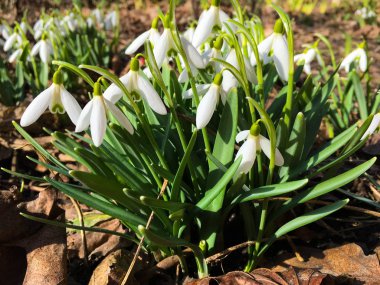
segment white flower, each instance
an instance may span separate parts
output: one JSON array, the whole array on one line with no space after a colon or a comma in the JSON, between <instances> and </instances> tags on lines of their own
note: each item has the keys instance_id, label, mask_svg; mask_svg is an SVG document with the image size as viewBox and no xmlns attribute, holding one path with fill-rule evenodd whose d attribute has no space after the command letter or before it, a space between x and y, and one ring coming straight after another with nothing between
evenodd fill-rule
<instances>
[{"instance_id":1,"label":"white flower","mask_svg":"<svg viewBox=\"0 0 380 285\"><path fill-rule=\"evenodd\" d=\"M171 50L178 52L170 29L170 20L167 15L164 20L164 31L157 43L154 47L153 53L158 66L160 68L167 58L168 54ZM181 36L180 39L185 53L190 65L195 67L201 69L205 68L205 64L202 57L195 48L185 37ZM181 79L184 82L188 78L187 71L184 71L185 74L182 74ZM144 71L149 78L150 76L149 72Z\"/></svg>"},{"instance_id":2,"label":"white flower","mask_svg":"<svg viewBox=\"0 0 380 285\"><path fill-rule=\"evenodd\" d=\"M36 121L43 113L49 107L50 112L63 114L63 113L67 112L72 122L76 124L78 119L81 112L81 108L78 103L72 95L66 90L62 84L63 78L59 70L53 75L53 82L51 86L39 94L31 103L27 108L23 114L20 122L21 126L25 127L30 125Z\"/></svg>"},{"instance_id":3,"label":"white flower","mask_svg":"<svg viewBox=\"0 0 380 285\"><path fill-rule=\"evenodd\" d=\"M271 141L259 134L260 133L260 129L258 125L254 124L251 129L239 132L236 137L236 142L238 143L246 139L236 155L235 160L241 156L242 160L240 165L237 171L237 174L244 173L248 173L252 167L255 161L257 152L263 151L266 156L270 159L271 153L271 149L270 142ZM275 154L275 165L280 166L284 165L284 160L279 150L276 147Z\"/></svg>"},{"instance_id":4,"label":"white flower","mask_svg":"<svg viewBox=\"0 0 380 285\"><path fill-rule=\"evenodd\" d=\"M221 72L222 68L222 64L219 62L210 60L213 58L219 59L223 59L221 50L223 46L223 39L222 37L218 37L213 43L213 47L209 49L205 50L205 51L202 55L204 61L206 65L210 65L215 69L213 70L217 73Z\"/></svg>"},{"instance_id":5,"label":"white flower","mask_svg":"<svg viewBox=\"0 0 380 285\"><path fill-rule=\"evenodd\" d=\"M107 124L107 112L111 113L120 124L132 135L134 131L133 127L126 116L125 116L121 110L116 107L113 103L102 96L100 84L97 82L94 86L94 95L91 101L87 103L80 115L76 127L75 132L80 132L86 130L90 126L91 131L91 135L94 145L97 147L101 145L103 141L105 135Z\"/></svg>"},{"instance_id":6,"label":"white flower","mask_svg":"<svg viewBox=\"0 0 380 285\"><path fill-rule=\"evenodd\" d=\"M367 57L366 53L364 49L364 43L360 45L359 46L359 47L346 56L343 60L341 64L339 69L343 69L344 68L347 73L350 71L350 67L351 63L354 63L359 62L359 67L362 72L365 72L367 68Z\"/></svg>"},{"instance_id":7,"label":"white flower","mask_svg":"<svg viewBox=\"0 0 380 285\"><path fill-rule=\"evenodd\" d=\"M204 69L206 66L204 59L198 52L192 44L183 37L181 37L182 46L183 46L187 59L189 63L192 74L195 76L198 74L198 69ZM183 69L184 68L178 79L180 83L184 83L185 82L189 79L188 74L188 72L186 68L182 57L180 57L180 58L182 65Z\"/></svg>"},{"instance_id":8,"label":"white flower","mask_svg":"<svg viewBox=\"0 0 380 285\"><path fill-rule=\"evenodd\" d=\"M380 113L376 113L378 114L375 114L368 128L361 138L361 140L362 140L369 135L372 135L375 131L380 125ZM379 95L380 94L376 95L379 96Z\"/></svg>"},{"instance_id":9,"label":"white flower","mask_svg":"<svg viewBox=\"0 0 380 285\"><path fill-rule=\"evenodd\" d=\"M238 85L238 81L235 77L230 71L226 70L224 71L223 72L223 77L222 86L225 93L228 93L230 89L237 86ZM247 59L244 57L245 68L248 80L252 83L257 84L257 78L254 70ZM227 62L233 66L240 72L240 68L236 54L236 52L234 48L232 48L226 59L226 63Z\"/></svg>"},{"instance_id":10,"label":"white flower","mask_svg":"<svg viewBox=\"0 0 380 285\"><path fill-rule=\"evenodd\" d=\"M17 33L15 32L7 38L4 44L4 46L3 48L5 52L9 51L16 42L17 42L19 46L22 42L22 39L20 35Z\"/></svg>"},{"instance_id":11,"label":"white flower","mask_svg":"<svg viewBox=\"0 0 380 285\"><path fill-rule=\"evenodd\" d=\"M283 24L280 18L275 23L274 31L271 35L262 41L258 46L258 50L260 59L263 60L264 65L268 63L273 59L277 72L282 80L288 81L289 65L289 57L288 46L286 38L283 34L284 30ZM256 65L256 60L255 56L252 51L251 58L251 63L253 66ZM271 51L273 54L271 59L270 55Z\"/></svg>"},{"instance_id":12,"label":"white flower","mask_svg":"<svg viewBox=\"0 0 380 285\"><path fill-rule=\"evenodd\" d=\"M95 9L91 12L91 16L93 16L98 24L102 23L102 16L101 11L97 8Z\"/></svg>"},{"instance_id":13,"label":"white flower","mask_svg":"<svg viewBox=\"0 0 380 285\"><path fill-rule=\"evenodd\" d=\"M125 75L120 78L120 80L125 86L130 93L135 92L142 97L155 112L162 115L166 115L167 111L165 106L157 92L152 85L149 80L148 80L139 74L139 64L138 59L134 58L131 61L131 68L129 72ZM107 89L104 93L104 97L111 102L115 103L123 97L123 93L118 86L113 83Z\"/></svg>"},{"instance_id":14,"label":"white flower","mask_svg":"<svg viewBox=\"0 0 380 285\"><path fill-rule=\"evenodd\" d=\"M106 30L110 30L114 28L118 25L118 15L116 11L111 11L113 12L109 12L105 17L104 24L104 26Z\"/></svg>"},{"instance_id":15,"label":"white flower","mask_svg":"<svg viewBox=\"0 0 380 285\"><path fill-rule=\"evenodd\" d=\"M201 100L198 106L196 116L196 123L197 129L201 129L205 127L210 121L218 103L221 97L223 105L225 104L226 98L226 94L221 87L222 76L219 72L215 77L213 83L209 87L206 93Z\"/></svg>"},{"instance_id":16,"label":"white flower","mask_svg":"<svg viewBox=\"0 0 380 285\"><path fill-rule=\"evenodd\" d=\"M158 28L158 18L155 18L152 23L152 28L147 31L139 35L129 46L126 50L125 52L128 56L134 53L144 44L146 40L148 40L153 44L153 48L159 41L161 36L157 28Z\"/></svg>"},{"instance_id":17,"label":"white flower","mask_svg":"<svg viewBox=\"0 0 380 285\"><path fill-rule=\"evenodd\" d=\"M62 26L66 24L68 26L69 30L73 32L74 31L77 29L78 25L78 20L76 18L74 13L70 13L69 15L65 16L61 22L61 24Z\"/></svg>"},{"instance_id":18,"label":"white flower","mask_svg":"<svg viewBox=\"0 0 380 285\"><path fill-rule=\"evenodd\" d=\"M364 19L369 19L374 18L376 17L376 13L372 10L367 7L364 7L360 9L355 12L355 15L357 15L363 18Z\"/></svg>"},{"instance_id":19,"label":"white flower","mask_svg":"<svg viewBox=\"0 0 380 285\"><path fill-rule=\"evenodd\" d=\"M194 26L192 24L183 34L184 38L185 38L190 42L192 42L195 30Z\"/></svg>"},{"instance_id":20,"label":"white flower","mask_svg":"<svg viewBox=\"0 0 380 285\"><path fill-rule=\"evenodd\" d=\"M10 55L10 56L8 60L10 64L11 63L12 63L16 61L16 59L20 57L23 51L23 50L24 49L20 48L16 50Z\"/></svg>"},{"instance_id":21,"label":"white flower","mask_svg":"<svg viewBox=\"0 0 380 285\"><path fill-rule=\"evenodd\" d=\"M43 36L41 40L36 43L33 47L31 51L31 55L34 56L35 56L38 52L42 62L47 63L48 63L50 59L50 55L54 54L53 53L53 49L51 43Z\"/></svg>"},{"instance_id":22,"label":"white flower","mask_svg":"<svg viewBox=\"0 0 380 285\"><path fill-rule=\"evenodd\" d=\"M192 43L197 49L210 35L211 35L212 31L215 26L222 27L222 24L229 19L228 15L221 10L219 6L219 1L213 0L210 8L206 11L202 12L201 16L200 16L198 24L194 32Z\"/></svg>"},{"instance_id":23,"label":"white flower","mask_svg":"<svg viewBox=\"0 0 380 285\"><path fill-rule=\"evenodd\" d=\"M295 55L294 58L294 62L296 62L298 64L303 62L304 65L303 70L306 74L311 74L311 62L316 58L317 58L319 63L321 63L321 59L319 54L317 50L314 48L308 48L304 53Z\"/></svg>"}]
</instances>

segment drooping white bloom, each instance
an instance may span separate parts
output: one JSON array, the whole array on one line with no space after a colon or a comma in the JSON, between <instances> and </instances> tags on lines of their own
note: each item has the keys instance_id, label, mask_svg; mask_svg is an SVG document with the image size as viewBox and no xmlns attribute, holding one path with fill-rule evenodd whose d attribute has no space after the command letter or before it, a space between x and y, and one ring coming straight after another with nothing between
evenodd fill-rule
<instances>
[{"instance_id":1,"label":"drooping white bloom","mask_svg":"<svg viewBox=\"0 0 380 285\"><path fill-rule=\"evenodd\" d=\"M35 56L38 52L42 62L47 63L49 62L50 58L50 57L53 53L53 49L51 44L50 41L43 36L41 40L36 43L33 47L31 51L31 55L34 56Z\"/></svg>"},{"instance_id":2,"label":"drooping white bloom","mask_svg":"<svg viewBox=\"0 0 380 285\"><path fill-rule=\"evenodd\" d=\"M188 40L190 42L192 42L195 30L195 28L192 24L183 34L184 38Z\"/></svg>"},{"instance_id":3,"label":"drooping white bloom","mask_svg":"<svg viewBox=\"0 0 380 285\"><path fill-rule=\"evenodd\" d=\"M27 108L23 114L21 118L20 125L24 127L28 126L35 122L43 113L49 107L50 112L62 114L66 111L71 120L76 125L80 114L82 110L78 103L72 95L66 90L62 84L63 80L61 72L57 71L53 77L53 82L51 86L39 94L31 103Z\"/></svg>"},{"instance_id":4,"label":"drooping white bloom","mask_svg":"<svg viewBox=\"0 0 380 285\"><path fill-rule=\"evenodd\" d=\"M23 51L23 49L21 48L19 48L16 50L9 56L8 61L10 63L12 63L16 61L16 59L18 59L21 55Z\"/></svg>"},{"instance_id":5,"label":"drooping white bloom","mask_svg":"<svg viewBox=\"0 0 380 285\"><path fill-rule=\"evenodd\" d=\"M120 78L120 80L125 86L130 93L135 92L142 97L155 112L162 115L166 115L167 111L165 106L157 92L152 85L149 80L148 80L139 74L139 64L138 59L134 58L131 61L131 68L129 72L125 75ZM107 89L104 93L104 97L111 102L115 103L123 97L123 93L118 86L113 83Z\"/></svg>"},{"instance_id":6,"label":"drooping white bloom","mask_svg":"<svg viewBox=\"0 0 380 285\"><path fill-rule=\"evenodd\" d=\"M260 128L258 124L254 124L251 128L252 129L239 132L236 137L236 142L238 143L244 140L246 140L240 148L236 155L235 160L242 156L242 160L238 169L236 173L239 175L241 173L248 173L253 166L256 159L257 152L263 151L266 156L270 159L271 151L270 140L261 135L260 134ZM275 154L275 165L280 166L284 165L284 160L279 150L276 147Z\"/></svg>"},{"instance_id":7,"label":"drooping white bloom","mask_svg":"<svg viewBox=\"0 0 380 285\"><path fill-rule=\"evenodd\" d=\"M196 125L197 129L201 129L205 127L209 123L220 99L222 99L222 103L225 104L226 98L226 94L221 87L222 76L219 72L215 77L213 83L209 87L206 93L201 100L198 106L196 116Z\"/></svg>"},{"instance_id":8,"label":"drooping white bloom","mask_svg":"<svg viewBox=\"0 0 380 285\"><path fill-rule=\"evenodd\" d=\"M223 72L223 77L222 86L225 93L228 93L230 89L237 86L238 85L238 81L235 77L230 71L226 70L224 71ZM245 68L248 80L252 83L257 84L257 78L254 70L247 59L244 57ZM227 62L233 66L239 71L240 71L240 67L238 61L236 53L236 49L232 48L226 59L226 63Z\"/></svg>"},{"instance_id":9,"label":"drooping white bloom","mask_svg":"<svg viewBox=\"0 0 380 285\"><path fill-rule=\"evenodd\" d=\"M375 131L380 125L380 113L378 113L374 115L372 120L367 130L366 131L363 135L361 139L362 140L369 135L372 135ZM379 96L379 95L380 94L376 95Z\"/></svg>"},{"instance_id":10,"label":"drooping white bloom","mask_svg":"<svg viewBox=\"0 0 380 285\"><path fill-rule=\"evenodd\" d=\"M91 14L98 24L102 23L102 16L101 11L97 8L95 9L91 12Z\"/></svg>"},{"instance_id":11,"label":"drooping white bloom","mask_svg":"<svg viewBox=\"0 0 380 285\"><path fill-rule=\"evenodd\" d=\"M111 30L116 27L117 27L118 23L118 13L115 11L110 11L105 17L104 22L104 26L106 30Z\"/></svg>"},{"instance_id":12,"label":"drooping white bloom","mask_svg":"<svg viewBox=\"0 0 380 285\"><path fill-rule=\"evenodd\" d=\"M94 95L91 101L87 103L80 115L77 122L75 132L80 132L86 130L90 125L91 135L92 139L95 146L98 147L102 144L105 135L107 124L107 113L112 114L119 123L131 134L133 134L134 130L132 125L128 119L121 110L116 107L115 104L108 100L102 96L100 84L97 82L94 86Z\"/></svg>"},{"instance_id":13,"label":"drooping white bloom","mask_svg":"<svg viewBox=\"0 0 380 285\"><path fill-rule=\"evenodd\" d=\"M198 24L194 32L192 44L197 48L210 36L214 27L216 26L221 28L223 23L229 19L228 15L220 9L220 0L213 0L209 9L201 14Z\"/></svg>"},{"instance_id":14,"label":"drooping white bloom","mask_svg":"<svg viewBox=\"0 0 380 285\"><path fill-rule=\"evenodd\" d=\"M159 42L160 38L160 34L157 28L158 28L158 18L155 18L152 23L151 29L139 35L129 46L126 50L125 52L128 56L134 53L144 44L146 40L149 40L153 45L153 47Z\"/></svg>"},{"instance_id":15,"label":"drooping white bloom","mask_svg":"<svg viewBox=\"0 0 380 285\"><path fill-rule=\"evenodd\" d=\"M167 57L167 55L170 50L174 50L175 46L175 45L170 29L165 27L163 32L159 39L157 44L154 47L153 51L155 59L159 68L161 67Z\"/></svg>"},{"instance_id":16,"label":"drooping white bloom","mask_svg":"<svg viewBox=\"0 0 380 285\"><path fill-rule=\"evenodd\" d=\"M303 62L304 65L303 70L306 74L311 74L311 62L316 58L317 58L319 63L321 63L321 60L319 52L313 47L306 50L306 51L300 54L295 55L294 58L294 62L298 63L296 64L300 64Z\"/></svg>"},{"instance_id":17,"label":"drooping white bloom","mask_svg":"<svg viewBox=\"0 0 380 285\"><path fill-rule=\"evenodd\" d=\"M223 39L222 37L218 37L213 43L213 44L212 48L205 50L205 51L202 55L203 58L206 65L210 65L215 69L213 70L217 73L221 72L222 68L222 66L220 62L214 61L210 59L216 58L217 59L223 59L221 50L223 46Z\"/></svg>"},{"instance_id":18,"label":"drooping white bloom","mask_svg":"<svg viewBox=\"0 0 380 285\"><path fill-rule=\"evenodd\" d=\"M18 45L21 45L22 41L22 39L20 35L16 32L15 32L7 38L4 44L3 50L6 52L10 50L15 43L17 42Z\"/></svg>"},{"instance_id":19,"label":"drooping white bloom","mask_svg":"<svg viewBox=\"0 0 380 285\"><path fill-rule=\"evenodd\" d=\"M365 43L361 43L358 48L353 51L344 58L341 64L339 69L344 69L347 73L350 71L350 67L352 63L359 63L359 67L362 72L365 72L367 68L367 57L366 53L364 49Z\"/></svg>"},{"instance_id":20,"label":"drooping white bloom","mask_svg":"<svg viewBox=\"0 0 380 285\"><path fill-rule=\"evenodd\" d=\"M71 32L72 30L72 32L76 30L78 26L78 21L74 13L70 13L70 14L65 16L62 20L60 24L61 26L67 25L67 26Z\"/></svg>"},{"instance_id":21,"label":"drooping white bloom","mask_svg":"<svg viewBox=\"0 0 380 285\"><path fill-rule=\"evenodd\" d=\"M376 13L372 10L367 7L364 7L360 9L355 12L355 15L357 15L363 18L364 19L369 19L374 18L376 17Z\"/></svg>"},{"instance_id":22,"label":"drooping white bloom","mask_svg":"<svg viewBox=\"0 0 380 285\"><path fill-rule=\"evenodd\" d=\"M288 82L289 64L289 54L287 41L285 36L283 35L284 31L284 27L280 18L276 22L273 33L258 45L258 50L260 59L266 64L273 60L278 74L281 79ZM251 63L253 66L256 65L256 59L254 54L252 51L251 58ZM270 53L273 53L271 58Z\"/></svg>"}]
</instances>

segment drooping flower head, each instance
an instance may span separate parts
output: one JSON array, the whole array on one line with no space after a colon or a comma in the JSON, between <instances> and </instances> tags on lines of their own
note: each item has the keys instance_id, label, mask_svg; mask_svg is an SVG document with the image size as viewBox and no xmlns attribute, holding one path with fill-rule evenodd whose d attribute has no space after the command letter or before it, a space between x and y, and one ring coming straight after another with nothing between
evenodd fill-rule
<instances>
[{"instance_id":1,"label":"drooping flower head","mask_svg":"<svg viewBox=\"0 0 380 285\"><path fill-rule=\"evenodd\" d=\"M256 154L263 151L266 156L270 159L271 155L271 149L270 140L261 135L260 134L260 127L258 121L252 125L251 129L239 132L236 137L237 144L243 140L246 140L240 148L236 155L235 160L241 156L242 160L236 174L244 173L248 173L253 166L256 159ZM275 165L280 166L284 165L284 160L279 150L276 147L275 152Z\"/></svg>"},{"instance_id":2,"label":"drooping flower head","mask_svg":"<svg viewBox=\"0 0 380 285\"><path fill-rule=\"evenodd\" d=\"M136 92L138 96L141 96L156 113L163 115L168 114L165 106L157 92L152 85L149 80L143 77L139 72L140 71L139 62L137 58L132 58L130 66L130 71L125 75L120 78L120 80L125 86L130 93ZM107 89L104 93L104 97L112 103L116 103L123 95L122 91L116 84L112 83Z\"/></svg>"},{"instance_id":3,"label":"drooping flower head","mask_svg":"<svg viewBox=\"0 0 380 285\"><path fill-rule=\"evenodd\" d=\"M40 41L37 42L33 47L31 51L31 55L34 56L38 53L39 53L40 58L43 63L47 63L50 61L50 57L53 53L53 49L51 44L47 37L46 33L43 33Z\"/></svg>"},{"instance_id":4,"label":"drooping flower head","mask_svg":"<svg viewBox=\"0 0 380 285\"><path fill-rule=\"evenodd\" d=\"M153 47L159 42L160 38L160 34L158 30L158 23L159 19L157 16L152 22L151 29L139 35L129 46L126 50L125 52L128 56L134 53L144 44L146 40L148 40L152 43Z\"/></svg>"},{"instance_id":5,"label":"drooping flower head","mask_svg":"<svg viewBox=\"0 0 380 285\"><path fill-rule=\"evenodd\" d=\"M368 136L373 134L380 125L380 113L378 113L374 115L370 124L368 128L361 138L361 140L362 140ZM376 95L379 96L379 95L380 94Z\"/></svg>"},{"instance_id":6,"label":"drooping flower head","mask_svg":"<svg viewBox=\"0 0 380 285\"><path fill-rule=\"evenodd\" d=\"M196 123L197 129L201 129L205 127L210 121L220 99L222 99L222 103L225 104L226 98L226 94L221 87L221 85L223 78L222 74L218 73L214 78L213 82L210 86L208 90L201 100L199 105L197 109L196 118Z\"/></svg>"},{"instance_id":7,"label":"drooping flower head","mask_svg":"<svg viewBox=\"0 0 380 285\"><path fill-rule=\"evenodd\" d=\"M319 64L323 66L323 62L318 48L319 39L313 45L306 48L303 53L295 55L294 58L294 63L295 61L298 65L303 64L303 71L307 74L311 74L311 62L316 58Z\"/></svg>"},{"instance_id":8,"label":"drooping flower head","mask_svg":"<svg viewBox=\"0 0 380 285\"><path fill-rule=\"evenodd\" d=\"M72 95L64 88L63 83L63 73L59 70L54 73L52 85L37 96L26 109L21 118L20 124L24 127L28 126L35 122L43 113L49 107L50 112L62 114L67 112L71 120L75 124L77 124L77 121L82 110L78 103Z\"/></svg>"},{"instance_id":9,"label":"drooping flower head","mask_svg":"<svg viewBox=\"0 0 380 285\"><path fill-rule=\"evenodd\" d=\"M99 82L95 82L94 87L93 98L87 103L80 115L76 127L75 132L80 132L86 130L90 125L91 135L92 139L95 146L98 147L102 144L105 134L107 126L107 116L111 115L131 134L133 134L134 130L132 125L128 119L121 110L116 107L115 104L105 98L104 97L101 91L101 86Z\"/></svg>"},{"instance_id":10,"label":"drooping flower head","mask_svg":"<svg viewBox=\"0 0 380 285\"><path fill-rule=\"evenodd\" d=\"M359 67L362 72L365 72L367 68L368 58L367 60L367 55L365 50L366 42L364 41L360 44L359 44L358 48L353 51L344 58L341 64L339 69L343 69L344 68L347 73L350 71L351 64L355 64L359 63Z\"/></svg>"},{"instance_id":11,"label":"drooping flower head","mask_svg":"<svg viewBox=\"0 0 380 285\"><path fill-rule=\"evenodd\" d=\"M203 12L200 16L198 24L194 32L192 43L197 49L202 43L204 43L211 34L214 27L221 28L223 23L229 19L228 15L220 9L220 0L212 0L210 8L206 11Z\"/></svg>"},{"instance_id":12,"label":"drooping flower head","mask_svg":"<svg viewBox=\"0 0 380 285\"><path fill-rule=\"evenodd\" d=\"M268 37L261 42L258 46L258 50L260 59L261 59L265 65L273 60L278 74L281 79L288 82L289 64L289 54L287 40L284 34L285 30L282 20L278 19L275 24L274 28L274 32ZM255 56L252 51L251 58L251 63L253 66L256 65L256 60Z\"/></svg>"}]
</instances>

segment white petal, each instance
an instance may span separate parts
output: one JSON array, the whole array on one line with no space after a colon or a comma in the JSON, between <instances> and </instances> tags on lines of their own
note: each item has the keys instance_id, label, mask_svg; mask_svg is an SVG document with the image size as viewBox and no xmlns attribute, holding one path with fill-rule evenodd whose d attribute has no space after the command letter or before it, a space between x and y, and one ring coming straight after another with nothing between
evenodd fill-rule
<instances>
[{"instance_id":1,"label":"white petal","mask_svg":"<svg viewBox=\"0 0 380 285\"><path fill-rule=\"evenodd\" d=\"M180 83L184 83L189 80L189 78L188 73L186 67L180 74L178 78L178 82Z\"/></svg>"},{"instance_id":2,"label":"white petal","mask_svg":"<svg viewBox=\"0 0 380 285\"><path fill-rule=\"evenodd\" d=\"M34 56L39 52L41 45L42 41L38 41L33 47L31 51L31 55Z\"/></svg>"},{"instance_id":3,"label":"white petal","mask_svg":"<svg viewBox=\"0 0 380 285\"><path fill-rule=\"evenodd\" d=\"M209 10L200 18L197 26L194 33L193 38L192 44L197 48L209 37L215 24L217 23L217 20L219 16L218 12L218 8L211 6Z\"/></svg>"},{"instance_id":4,"label":"white petal","mask_svg":"<svg viewBox=\"0 0 380 285\"><path fill-rule=\"evenodd\" d=\"M239 143L247 138L250 132L250 130L246 130L239 132L236 136L236 143Z\"/></svg>"},{"instance_id":5,"label":"white petal","mask_svg":"<svg viewBox=\"0 0 380 285\"><path fill-rule=\"evenodd\" d=\"M223 11L219 8L219 18L220 24L222 24L230 19L230 17ZM231 23L230 26L232 26Z\"/></svg>"},{"instance_id":6,"label":"white petal","mask_svg":"<svg viewBox=\"0 0 380 285\"><path fill-rule=\"evenodd\" d=\"M93 100L92 100L88 102L83 109L77 121L76 125L75 132L80 132L85 130L89 127L90 123L91 114L93 105Z\"/></svg>"},{"instance_id":7,"label":"white petal","mask_svg":"<svg viewBox=\"0 0 380 285\"><path fill-rule=\"evenodd\" d=\"M274 38L274 34L272 34L269 36L261 42L259 43L258 47L258 51L261 58L262 59L264 55L268 55L270 51L272 48Z\"/></svg>"},{"instance_id":8,"label":"white petal","mask_svg":"<svg viewBox=\"0 0 380 285\"><path fill-rule=\"evenodd\" d=\"M22 49L18 49L12 53L8 60L11 64L12 63L22 54Z\"/></svg>"},{"instance_id":9,"label":"white petal","mask_svg":"<svg viewBox=\"0 0 380 285\"><path fill-rule=\"evenodd\" d=\"M161 36L159 41L156 46L155 46L153 51L155 59L159 68L161 67L166 57L167 53L169 50L171 37L169 29L165 29L162 35Z\"/></svg>"},{"instance_id":10,"label":"white petal","mask_svg":"<svg viewBox=\"0 0 380 285\"><path fill-rule=\"evenodd\" d=\"M361 71L364 72L366 71L367 67L367 56L364 50L362 49L358 49L360 50L360 54L359 65Z\"/></svg>"},{"instance_id":11,"label":"white petal","mask_svg":"<svg viewBox=\"0 0 380 285\"><path fill-rule=\"evenodd\" d=\"M316 56L316 50L312 48L308 50L305 55L305 63L311 63L314 59Z\"/></svg>"},{"instance_id":12,"label":"white petal","mask_svg":"<svg viewBox=\"0 0 380 285\"><path fill-rule=\"evenodd\" d=\"M346 72L349 72L349 68L351 64L355 59L355 58L360 57L360 53L359 49L357 49L355 50L346 56L343 60L339 69L345 68Z\"/></svg>"},{"instance_id":13,"label":"white petal","mask_svg":"<svg viewBox=\"0 0 380 285\"><path fill-rule=\"evenodd\" d=\"M199 84L201 85L196 85L197 94L199 95L203 95L207 92L211 85L212 84ZM189 90L185 91L182 95L183 99L191 99L193 96L193 92L191 87Z\"/></svg>"},{"instance_id":14,"label":"white petal","mask_svg":"<svg viewBox=\"0 0 380 285\"><path fill-rule=\"evenodd\" d=\"M61 87L61 97L62 103L72 122L73 122L75 126L82 111L82 110L80 106L74 97L62 86Z\"/></svg>"},{"instance_id":15,"label":"white petal","mask_svg":"<svg viewBox=\"0 0 380 285\"><path fill-rule=\"evenodd\" d=\"M242 156L242 160L240 165L237 171L237 174L244 173L248 173L252 167L255 161L256 157L256 151L257 147L256 144L256 140L253 138L249 137L245 143L241 146L236 156L235 160L241 156Z\"/></svg>"},{"instance_id":16,"label":"white petal","mask_svg":"<svg viewBox=\"0 0 380 285\"><path fill-rule=\"evenodd\" d=\"M270 159L271 149L270 141L266 138L261 135L260 134L259 139L260 146L266 156ZM278 149L276 147L275 152L275 165L280 166L284 165L284 161L283 157Z\"/></svg>"},{"instance_id":17,"label":"white petal","mask_svg":"<svg viewBox=\"0 0 380 285\"><path fill-rule=\"evenodd\" d=\"M93 100L93 105L90 120L91 135L94 145L97 147L101 145L106 131L107 123L106 112L103 99L101 96L94 96Z\"/></svg>"},{"instance_id":18,"label":"white petal","mask_svg":"<svg viewBox=\"0 0 380 285\"><path fill-rule=\"evenodd\" d=\"M42 40L39 52L40 57L42 62L47 63L48 63L50 55L49 49L48 45L46 41Z\"/></svg>"},{"instance_id":19,"label":"white petal","mask_svg":"<svg viewBox=\"0 0 380 285\"><path fill-rule=\"evenodd\" d=\"M149 39L153 45L153 47L159 42L161 35L158 31L157 29L153 29L153 27L150 31Z\"/></svg>"},{"instance_id":20,"label":"white petal","mask_svg":"<svg viewBox=\"0 0 380 285\"><path fill-rule=\"evenodd\" d=\"M300 64L297 62L301 62L299 61L304 60L305 56L305 55L303 52L302 54L298 54L294 56L294 62L298 64Z\"/></svg>"},{"instance_id":21,"label":"white petal","mask_svg":"<svg viewBox=\"0 0 380 285\"><path fill-rule=\"evenodd\" d=\"M128 119L123 113L120 109L119 109L111 102L106 99L105 100L107 106L112 114L121 125L131 134L135 133L132 125Z\"/></svg>"},{"instance_id":22,"label":"white petal","mask_svg":"<svg viewBox=\"0 0 380 285\"><path fill-rule=\"evenodd\" d=\"M196 123L197 129L201 129L203 128L208 124L212 117L217 105L218 99L219 94L218 93L219 86L213 84L205 95L200 102L200 103L197 109L196 116Z\"/></svg>"},{"instance_id":23,"label":"white petal","mask_svg":"<svg viewBox=\"0 0 380 285\"><path fill-rule=\"evenodd\" d=\"M17 38L17 34L13 33L6 41L3 48L5 50L3 51L7 51L10 50Z\"/></svg>"},{"instance_id":24,"label":"white petal","mask_svg":"<svg viewBox=\"0 0 380 285\"><path fill-rule=\"evenodd\" d=\"M149 81L144 78L141 76L139 76L137 82L138 87L141 94L140 94L147 102L152 109L157 113L162 115L166 115L167 111L165 106L160 97Z\"/></svg>"},{"instance_id":25,"label":"white petal","mask_svg":"<svg viewBox=\"0 0 380 285\"><path fill-rule=\"evenodd\" d=\"M237 80L231 72L227 70L223 71L223 76L222 85L224 92L228 93L230 89L238 85L238 81ZM235 49L231 49L231 50L226 59L226 61L239 70L237 58Z\"/></svg>"},{"instance_id":26,"label":"white petal","mask_svg":"<svg viewBox=\"0 0 380 285\"><path fill-rule=\"evenodd\" d=\"M130 55L136 52L145 42L149 37L150 33L150 30L147 31L141 34L131 43L127 49L126 48L125 54Z\"/></svg>"},{"instance_id":27,"label":"white petal","mask_svg":"<svg viewBox=\"0 0 380 285\"><path fill-rule=\"evenodd\" d=\"M305 63L304 66L303 70L304 70L305 73L309 75L310 73L311 75L311 67L309 63Z\"/></svg>"},{"instance_id":28,"label":"white petal","mask_svg":"<svg viewBox=\"0 0 380 285\"><path fill-rule=\"evenodd\" d=\"M372 121L369 126L365 133L363 135L361 139L362 140L369 135L372 135L379 126L380 124L380 113L376 113L378 114L375 114L372 120Z\"/></svg>"},{"instance_id":29,"label":"white petal","mask_svg":"<svg viewBox=\"0 0 380 285\"><path fill-rule=\"evenodd\" d=\"M280 35L275 35L273 43L273 58L275 65L277 71L281 79L285 81L288 81L289 66L289 57L288 46L286 40Z\"/></svg>"},{"instance_id":30,"label":"white petal","mask_svg":"<svg viewBox=\"0 0 380 285\"><path fill-rule=\"evenodd\" d=\"M113 83L105 90L104 94L104 98L105 98L115 104L118 100L120 100L123 95L123 93L119 87L115 84Z\"/></svg>"},{"instance_id":31,"label":"white petal","mask_svg":"<svg viewBox=\"0 0 380 285\"><path fill-rule=\"evenodd\" d=\"M184 50L189 61L196 67L200 69L201 69L205 68L205 64L202 57L198 52L194 46L183 37L181 39L184 49Z\"/></svg>"},{"instance_id":32,"label":"white petal","mask_svg":"<svg viewBox=\"0 0 380 285\"><path fill-rule=\"evenodd\" d=\"M21 118L20 125L23 127L29 126L37 120L49 106L54 87L51 84L51 86L39 94L31 103L27 108L23 114Z\"/></svg>"}]
</instances>

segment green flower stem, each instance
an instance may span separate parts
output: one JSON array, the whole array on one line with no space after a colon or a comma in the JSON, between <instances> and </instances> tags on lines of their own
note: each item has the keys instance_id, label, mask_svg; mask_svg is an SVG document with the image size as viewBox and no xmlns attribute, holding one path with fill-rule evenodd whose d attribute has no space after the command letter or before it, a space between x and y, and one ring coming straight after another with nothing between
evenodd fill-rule
<instances>
[{"instance_id":1,"label":"green flower stem","mask_svg":"<svg viewBox=\"0 0 380 285\"><path fill-rule=\"evenodd\" d=\"M179 37L178 32L175 28L175 30L171 30L172 35L175 40L176 45L180 55L182 56L185 66L186 70L187 70L193 95L195 102L197 108L199 104L200 103L199 96L197 92L196 87L195 80L191 70L190 65L187 58L186 53L185 53ZM202 133L204 141L206 151L210 152L211 154L211 148L206 128L202 128Z\"/></svg>"}]
</instances>

